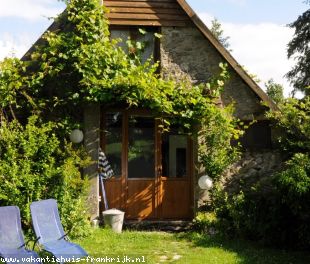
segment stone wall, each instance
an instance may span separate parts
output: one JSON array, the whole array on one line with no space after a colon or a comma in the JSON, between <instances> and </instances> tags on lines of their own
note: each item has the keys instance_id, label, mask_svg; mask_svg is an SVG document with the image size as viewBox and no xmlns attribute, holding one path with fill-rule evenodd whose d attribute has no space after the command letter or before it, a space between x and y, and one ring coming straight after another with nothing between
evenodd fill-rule
<instances>
[{"instance_id":1,"label":"stone wall","mask_svg":"<svg viewBox=\"0 0 310 264\"><path fill-rule=\"evenodd\" d=\"M258 151L252 152L248 151L243 154L240 160L227 169L222 178L222 182L224 186L228 192L234 192L239 191L240 188L246 188L258 182L266 180L274 173L280 170L283 165L284 158L279 151L267 151Z\"/></svg>"},{"instance_id":2,"label":"stone wall","mask_svg":"<svg viewBox=\"0 0 310 264\"><path fill-rule=\"evenodd\" d=\"M189 27L185 28L163 27L160 50L162 73L164 77L170 77L180 79L188 79L193 83L207 82L212 77L220 72L219 63L226 61L209 41L196 27ZM266 108L261 105L261 100L234 70L229 66L230 79L225 86L221 99L223 104L226 105L234 101L235 105L235 115L242 120L265 119L264 115ZM267 151L257 151L255 152L246 152L240 161L232 166L223 177L231 186L235 186L241 179L250 179L255 180L261 177L268 177L275 168L280 158L278 154ZM199 189L197 183L199 176L203 175L202 169L197 169L194 181L195 207L201 205L205 199L208 199L208 192Z\"/></svg>"},{"instance_id":3,"label":"stone wall","mask_svg":"<svg viewBox=\"0 0 310 264\"><path fill-rule=\"evenodd\" d=\"M160 48L162 74L167 77L170 75L177 79L187 78L193 83L199 83L208 81L209 79L220 72L219 63L226 61L197 28L193 27L182 28L180 27L163 27ZM235 101L235 115L242 120L263 119L265 109L261 104L260 99L232 68L229 68L230 75L230 79L227 83L221 99L225 105ZM278 155L271 152L246 152L241 160L228 170L224 178L226 183L232 186L237 186L237 182L241 179L254 179L265 176L270 174L277 164L279 158ZM84 112L84 117L85 147L93 160L97 160L97 154L99 143L100 109L99 105L90 105L85 107ZM90 178L91 188L89 198L89 202L92 218L93 219L97 217L99 213L99 190L97 172L97 165L95 164L84 171ZM202 170L196 173L196 177L193 182L194 186L195 207L207 197L207 193L199 189L197 185L197 178L203 174Z\"/></svg>"},{"instance_id":4,"label":"stone wall","mask_svg":"<svg viewBox=\"0 0 310 264\"><path fill-rule=\"evenodd\" d=\"M244 152L241 158L235 163L230 166L221 177L221 182L225 189L229 193L234 193L250 188L254 185L259 182L269 181L271 175L276 172L280 170L283 165L283 161L286 159L277 151L268 150L263 151L254 151L256 152L248 151ZM200 191L200 196L197 201L198 205L203 205L205 201L209 200L208 192Z\"/></svg>"},{"instance_id":5,"label":"stone wall","mask_svg":"<svg viewBox=\"0 0 310 264\"><path fill-rule=\"evenodd\" d=\"M94 161L98 160L98 153L100 136L99 131L100 133L100 106L96 104L92 104L84 106L84 144L85 148L89 155L92 159ZM97 163L92 164L92 165L85 169L84 174L89 177L90 185L90 189L88 197L88 203L91 220L98 218L99 214L99 182L97 170Z\"/></svg>"},{"instance_id":6,"label":"stone wall","mask_svg":"<svg viewBox=\"0 0 310 264\"><path fill-rule=\"evenodd\" d=\"M224 59L208 40L197 28L193 27L181 28L183 27L162 27L162 34L160 51L161 55L161 65L164 76L170 75L177 79L188 78L194 83L206 82L213 76L220 72L219 63L226 61ZM229 67L230 79L226 85L222 97L224 105L235 102L236 114L237 117L244 120L252 120L254 116L257 120L263 118L263 114L266 109L260 104L260 99L233 69Z\"/></svg>"}]
</instances>

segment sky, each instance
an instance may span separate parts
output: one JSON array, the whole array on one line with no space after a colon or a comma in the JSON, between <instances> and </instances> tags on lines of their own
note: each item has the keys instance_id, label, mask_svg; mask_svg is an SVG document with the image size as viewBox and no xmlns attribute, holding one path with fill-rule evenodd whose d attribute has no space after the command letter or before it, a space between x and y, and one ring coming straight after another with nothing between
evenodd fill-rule
<instances>
[{"instance_id":1,"label":"sky","mask_svg":"<svg viewBox=\"0 0 310 264\"><path fill-rule=\"evenodd\" d=\"M221 22L225 36L230 36L229 40L231 52L235 59L248 70L249 73L256 74L261 81L260 86L264 89L264 83L271 78L285 87L285 94L287 97L291 89L290 85L284 76L290 69L294 65L294 61L288 61L286 51L288 42L291 40L294 32L286 25L296 20L298 16L308 9L309 5L303 3L303 0L186 0L205 23L209 26L213 18L217 18ZM7 56L12 56L21 57L32 45L48 27L52 22L51 17L54 17L64 9L64 4L56 0L0 0L0 60Z\"/></svg>"}]
</instances>

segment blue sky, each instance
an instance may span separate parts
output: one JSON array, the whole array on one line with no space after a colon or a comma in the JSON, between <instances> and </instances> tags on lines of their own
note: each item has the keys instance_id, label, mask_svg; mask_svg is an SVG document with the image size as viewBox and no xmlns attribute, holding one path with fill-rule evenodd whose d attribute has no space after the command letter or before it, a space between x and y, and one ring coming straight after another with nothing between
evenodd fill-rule
<instances>
[{"instance_id":1,"label":"blue sky","mask_svg":"<svg viewBox=\"0 0 310 264\"><path fill-rule=\"evenodd\" d=\"M307 5L301 0L187 0L195 10L199 12L205 12L213 14L221 20L225 22L243 23L250 23L255 24L263 22L271 22L279 24L287 24L295 20L297 16L307 9Z\"/></svg>"},{"instance_id":2,"label":"blue sky","mask_svg":"<svg viewBox=\"0 0 310 264\"><path fill-rule=\"evenodd\" d=\"M292 66L293 62L286 59L286 45L292 37L293 31L285 26L292 22L303 12L310 7L300 0L189 0L188 2L208 26L211 20L215 17L222 23L225 34L230 37L229 41L231 45L232 54L237 60L242 65L251 73L257 74L261 81L260 85L263 87L265 82L271 78L285 86L286 94L290 91L290 85L283 76ZM44 32L51 22L47 17L53 17L64 9L64 4L56 0L1 0L0 17L0 59L13 53L19 58L27 51L40 35Z\"/></svg>"}]
</instances>

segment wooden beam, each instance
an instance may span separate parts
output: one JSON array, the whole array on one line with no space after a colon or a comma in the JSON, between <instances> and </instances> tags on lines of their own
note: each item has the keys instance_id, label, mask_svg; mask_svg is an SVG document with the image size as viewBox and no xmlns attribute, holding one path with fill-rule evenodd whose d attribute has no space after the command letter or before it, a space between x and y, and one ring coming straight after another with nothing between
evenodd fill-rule
<instances>
[{"instance_id":1,"label":"wooden beam","mask_svg":"<svg viewBox=\"0 0 310 264\"><path fill-rule=\"evenodd\" d=\"M104 2L104 5L107 7L131 7L150 8L166 8L179 9L179 5L176 3L167 2L151 1L144 2L130 1L107 1L109 2Z\"/></svg>"},{"instance_id":2,"label":"wooden beam","mask_svg":"<svg viewBox=\"0 0 310 264\"><path fill-rule=\"evenodd\" d=\"M114 25L139 26L167 26L184 27L191 26L193 25L191 21L190 20L186 21L178 21L158 20L135 20L129 19L131 20L117 19L114 19L110 20L110 25Z\"/></svg>"},{"instance_id":3,"label":"wooden beam","mask_svg":"<svg viewBox=\"0 0 310 264\"><path fill-rule=\"evenodd\" d=\"M152 20L162 20L181 21L187 21L190 19L186 16L175 15L167 14L134 14L120 13L122 14L116 13L111 13L106 16L110 19L122 19L127 20L125 19L142 20L147 20L145 21Z\"/></svg>"},{"instance_id":4,"label":"wooden beam","mask_svg":"<svg viewBox=\"0 0 310 264\"><path fill-rule=\"evenodd\" d=\"M154 2L163 2L170 3L174 3L177 1L173 0L132 0L132 2L151 2L149 1ZM106 0L102 1L105 3L110 2L114 2L118 0L116 0ZM128 0L119 0L117 1L120 2L128 2Z\"/></svg>"},{"instance_id":5,"label":"wooden beam","mask_svg":"<svg viewBox=\"0 0 310 264\"><path fill-rule=\"evenodd\" d=\"M123 7L112 7L108 8L110 11L110 13L125 13L140 14L138 13L145 14L168 14L183 15L187 17L186 13L183 10L179 9L175 9L157 8L141 8Z\"/></svg>"}]
</instances>

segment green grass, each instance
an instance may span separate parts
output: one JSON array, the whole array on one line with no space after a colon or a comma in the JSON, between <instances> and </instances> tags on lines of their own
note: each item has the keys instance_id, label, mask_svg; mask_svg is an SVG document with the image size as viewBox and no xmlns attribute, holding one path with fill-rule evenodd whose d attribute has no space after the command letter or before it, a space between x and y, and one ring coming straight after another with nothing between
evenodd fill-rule
<instances>
[{"instance_id":1,"label":"green grass","mask_svg":"<svg viewBox=\"0 0 310 264\"><path fill-rule=\"evenodd\" d=\"M89 237L75 241L87 250L89 254L95 258L103 258L106 260L116 259L111 262L101 260L101 263L139 263L138 261L134 262L122 262L126 256L134 260L137 258L141 260L141 263L158 263L211 264L231 264L235 263L242 264L306 264L310 263L310 254L303 252L290 252L278 250L262 248L249 242L234 240L229 241L207 236L202 236L196 233L182 234L175 234L160 232L149 232L125 231L121 234L117 234L105 229L97 229ZM95 261L94 263L100 263Z\"/></svg>"}]
</instances>

